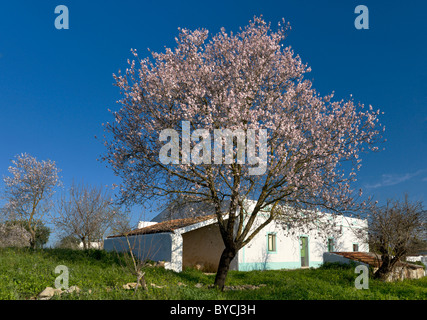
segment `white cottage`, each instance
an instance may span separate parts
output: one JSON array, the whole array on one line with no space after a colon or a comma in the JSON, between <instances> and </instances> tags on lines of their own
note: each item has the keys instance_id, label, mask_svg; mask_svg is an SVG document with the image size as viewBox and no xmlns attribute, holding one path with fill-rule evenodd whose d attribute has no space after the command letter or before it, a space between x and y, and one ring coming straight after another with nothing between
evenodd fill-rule
<instances>
[{"instance_id":1,"label":"white cottage","mask_svg":"<svg viewBox=\"0 0 427 320\"><path fill-rule=\"evenodd\" d=\"M315 228L295 228L291 229L278 223L272 222L259 232L246 246L241 249L231 263L230 269L242 271L272 269L291 269L309 267L319 267L323 262L323 252L369 251L367 245L360 243L354 232L362 227L366 227L367 221L362 219L339 216L326 215L322 217L323 222L336 225L333 230L325 229L320 222ZM141 228L135 229L128 234L128 244L125 237L121 235L111 236L104 240L104 249L110 251L118 251L129 250L129 244L135 255L142 259L148 259L156 261L165 261L165 268L180 272L186 267L199 266L205 271L216 272L220 256L224 248L216 217L208 212L199 216L169 220L170 214L167 210L157 216L149 223L140 223ZM262 215L259 215L253 229L265 219Z\"/></svg>"}]
</instances>

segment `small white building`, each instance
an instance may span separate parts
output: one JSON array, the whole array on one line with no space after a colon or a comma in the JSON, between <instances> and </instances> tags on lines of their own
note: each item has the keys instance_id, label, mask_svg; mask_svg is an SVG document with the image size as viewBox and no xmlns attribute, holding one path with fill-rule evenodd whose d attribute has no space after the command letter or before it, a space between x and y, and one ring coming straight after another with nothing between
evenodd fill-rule
<instances>
[{"instance_id":1,"label":"small white building","mask_svg":"<svg viewBox=\"0 0 427 320\"><path fill-rule=\"evenodd\" d=\"M88 245L88 250L89 248L92 249L102 249L102 247L103 243L101 242L90 242ZM81 242L78 244L78 248L80 249L84 249L84 245L83 242Z\"/></svg>"},{"instance_id":2,"label":"small white building","mask_svg":"<svg viewBox=\"0 0 427 320\"><path fill-rule=\"evenodd\" d=\"M319 267L323 262L323 252L369 251L367 245L360 243L353 231L367 226L366 220L341 216L326 215L319 219L317 226L311 228L305 227L291 229L279 223L272 222L265 227L244 247L240 250L230 265L230 269L243 271L271 269L292 269L304 267ZM153 219L152 224L131 231L128 235L129 243L135 255L142 259L147 259L157 261L165 261L165 268L181 272L185 267L198 266L206 271L215 272L224 246L215 215L205 212L194 217L169 220L162 220L167 216L163 212ZM129 250L129 246L124 235L110 236L104 242L104 249L110 251L114 250L118 251ZM266 218L259 214L253 228ZM333 229L324 226L335 225Z\"/></svg>"}]
</instances>

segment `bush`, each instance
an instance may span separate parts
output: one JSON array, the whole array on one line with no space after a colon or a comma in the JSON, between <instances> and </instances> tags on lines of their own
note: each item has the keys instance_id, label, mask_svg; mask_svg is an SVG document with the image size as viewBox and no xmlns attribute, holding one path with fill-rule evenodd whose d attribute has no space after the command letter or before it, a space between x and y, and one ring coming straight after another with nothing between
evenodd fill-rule
<instances>
[{"instance_id":1,"label":"bush","mask_svg":"<svg viewBox=\"0 0 427 320\"><path fill-rule=\"evenodd\" d=\"M329 269L343 269L345 270L350 269L354 269L354 263L349 263L349 264L337 262L325 262L318 268L322 270L324 269L328 270Z\"/></svg>"}]
</instances>

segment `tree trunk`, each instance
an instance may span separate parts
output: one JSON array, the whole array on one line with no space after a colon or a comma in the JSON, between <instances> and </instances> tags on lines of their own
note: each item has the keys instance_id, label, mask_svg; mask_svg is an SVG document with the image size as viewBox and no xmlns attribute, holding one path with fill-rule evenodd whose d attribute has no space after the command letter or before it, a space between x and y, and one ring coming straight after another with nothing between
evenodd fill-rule
<instances>
[{"instance_id":1,"label":"tree trunk","mask_svg":"<svg viewBox=\"0 0 427 320\"><path fill-rule=\"evenodd\" d=\"M86 237L81 237L80 240L82 241L83 249L84 250L88 249L87 248L86 239Z\"/></svg>"},{"instance_id":2,"label":"tree trunk","mask_svg":"<svg viewBox=\"0 0 427 320\"><path fill-rule=\"evenodd\" d=\"M36 245L36 235L35 226L33 229L32 224L32 223L34 212L35 209L33 207L33 211L31 215L29 220L28 221L28 231L30 234L30 247L31 249L35 249Z\"/></svg>"},{"instance_id":3,"label":"tree trunk","mask_svg":"<svg viewBox=\"0 0 427 320\"><path fill-rule=\"evenodd\" d=\"M384 281L388 278L387 277L391 270L388 269L390 268L383 263L374 274L374 278L377 279Z\"/></svg>"},{"instance_id":4,"label":"tree trunk","mask_svg":"<svg viewBox=\"0 0 427 320\"><path fill-rule=\"evenodd\" d=\"M232 248L228 248L226 247L221 255L221 256L218 268L215 279L214 286L221 290L221 291L224 289L225 281L227 275L229 270L230 264L233 259L236 255L237 251Z\"/></svg>"},{"instance_id":5,"label":"tree trunk","mask_svg":"<svg viewBox=\"0 0 427 320\"><path fill-rule=\"evenodd\" d=\"M34 230L32 229L30 229L30 247L31 249L35 249L36 247L36 234Z\"/></svg>"},{"instance_id":6,"label":"tree trunk","mask_svg":"<svg viewBox=\"0 0 427 320\"><path fill-rule=\"evenodd\" d=\"M390 259L389 255L382 255L381 258L382 262L381 265L375 273L373 278L378 279L384 281L386 280L388 276L393 270L394 266L399 259L395 257L396 258Z\"/></svg>"},{"instance_id":7,"label":"tree trunk","mask_svg":"<svg viewBox=\"0 0 427 320\"><path fill-rule=\"evenodd\" d=\"M140 286L144 289L142 290L147 290L147 287L145 277L145 272L137 271L137 285L136 285L134 293L136 294L137 290L139 287Z\"/></svg>"}]
</instances>

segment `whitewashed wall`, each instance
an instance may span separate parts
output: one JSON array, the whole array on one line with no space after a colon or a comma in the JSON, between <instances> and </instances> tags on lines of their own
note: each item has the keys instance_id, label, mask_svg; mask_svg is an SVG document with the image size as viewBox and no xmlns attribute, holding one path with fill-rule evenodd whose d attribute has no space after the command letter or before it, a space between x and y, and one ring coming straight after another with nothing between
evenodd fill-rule
<instances>
[{"instance_id":1,"label":"whitewashed wall","mask_svg":"<svg viewBox=\"0 0 427 320\"><path fill-rule=\"evenodd\" d=\"M123 252L129 251L129 245L132 250L133 254L141 260L147 260L172 262L172 241L173 233L160 233L158 234L153 234L129 236L129 244L127 242L125 237L108 238L104 240L104 250L108 251Z\"/></svg>"},{"instance_id":2,"label":"whitewashed wall","mask_svg":"<svg viewBox=\"0 0 427 320\"><path fill-rule=\"evenodd\" d=\"M274 222L270 223L253 238L250 243L240 250L238 254L238 270L269 269L292 269L301 267L301 260L300 237L303 236L308 237L309 267L319 267L323 262L323 253L328 251L328 238L332 237L335 241L334 251L353 251L353 244L358 244L360 252L368 252L368 246L361 243L352 230L366 226L366 221L354 218L336 217L329 216L330 222L336 222L336 227L332 230L316 227L290 230ZM268 252L268 233L276 234L276 252ZM252 229L266 219L261 217L257 219L257 223Z\"/></svg>"}]
</instances>

